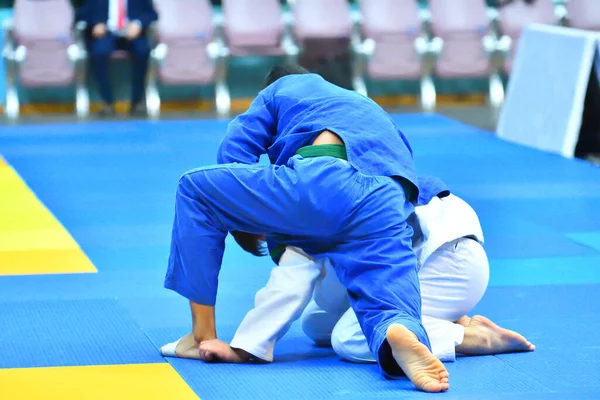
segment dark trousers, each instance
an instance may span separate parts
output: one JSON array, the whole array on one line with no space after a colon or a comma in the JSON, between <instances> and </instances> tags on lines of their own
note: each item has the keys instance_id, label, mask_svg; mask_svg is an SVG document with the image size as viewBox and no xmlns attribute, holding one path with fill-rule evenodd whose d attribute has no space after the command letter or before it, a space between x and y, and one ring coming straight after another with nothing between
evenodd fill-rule
<instances>
[{"instance_id":1,"label":"dark trousers","mask_svg":"<svg viewBox=\"0 0 600 400\"><path fill-rule=\"evenodd\" d=\"M145 82L150 51L150 47L148 39L143 35L131 41L125 38L116 36L109 32L107 35L101 38L91 38L90 47L92 70L99 87L100 95L107 105L112 105L114 101L109 76L109 65L111 54L116 50L125 50L131 55L133 64L132 69L132 93L131 100L132 106L136 105L142 100L144 93Z\"/></svg>"}]
</instances>

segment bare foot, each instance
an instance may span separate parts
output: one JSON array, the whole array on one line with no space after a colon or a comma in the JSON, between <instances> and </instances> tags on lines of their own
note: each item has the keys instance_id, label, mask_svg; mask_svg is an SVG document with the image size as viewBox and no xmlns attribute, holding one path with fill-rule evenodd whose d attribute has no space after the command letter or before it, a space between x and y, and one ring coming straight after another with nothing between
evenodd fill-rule
<instances>
[{"instance_id":1,"label":"bare foot","mask_svg":"<svg viewBox=\"0 0 600 400\"><path fill-rule=\"evenodd\" d=\"M471 318L466 315L464 315L455 322L455 323L463 326L466 327L468 326L471 320Z\"/></svg>"},{"instance_id":2,"label":"bare foot","mask_svg":"<svg viewBox=\"0 0 600 400\"><path fill-rule=\"evenodd\" d=\"M201 342L199 349L204 358L205 361L211 362L242 363L247 361L250 359L251 355L244 350L231 348L229 344L217 339L210 340Z\"/></svg>"},{"instance_id":3,"label":"bare foot","mask_svg":"<svg viewBox=\"0 0 600 400\"><path fill-rule=\"evenodd\" d=\"M191 333L184 336L176 342L170 343L164 346L160 350L161 354L166 357L173 357L193 359L204 360L204 358L199 349L200 344L195 340L194 336Z\"/></svg>"},{"instance_id":4,"label":"bare foot","mask_svg":"<svg viewBox=\"0 0 600 400\"><path fill-rule=\"evenodd\" d=\"M487 355L516 352L527 352L535 350L535 346L525 339L526 338L516 332L502 328L497 325L487 318L482 316L474 316L465 328L465 336L462 344L456 347L456 351L465 355Z\"/></svg>"},{"instance_id":5,"label":"bare foot","mask_svg":"<svg viewBox=\"0 0 600 400\"><path fill-rule=\"evenodd\" d=\"M397 363L417 389L427 392L441 392L449 390L448 378L449 374L442 363L429 351L425 345L419 342L416 336L412 332L402 325L398 324L391 324L387 331L387 339L392 349L393 356Z\"/></svg>"}]
</instances>

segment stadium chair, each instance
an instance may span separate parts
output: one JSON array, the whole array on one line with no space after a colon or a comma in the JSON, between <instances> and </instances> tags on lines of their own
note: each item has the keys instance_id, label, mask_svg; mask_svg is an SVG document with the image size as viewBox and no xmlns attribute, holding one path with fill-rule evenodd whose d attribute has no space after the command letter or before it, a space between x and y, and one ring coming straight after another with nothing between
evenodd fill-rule
<instances>
[{"instance_id":1,"label":"stadium chair","mask_svg":"<svg viewBox=\"0 0 600 400\"><path fill-rule=\"evenodd\" d=\"M223 59L225 55L221 46L215 41L212 6L209 0L154 0L155 6L160 17L155 29L158 44L152 52L148 78L147 97L150 96L148 112L151 117L157 117L160 113L160 98L157 86L157 79L168 85L200 85L215 84L215 107L219 115L227 115L230 110L230 97L223 69Z\"/></svg>"},{"instance_id":2,"label":"stadium chair","mask_svg":"<svg viewBox=\"0 0 600 400\"><path fill-rule=\"evenodd\" d=\"M349 89L356 89L352 80L353 73L351 60L353 28L353 22L349 5L347 0L297 0L288 3L292 12L292 25L293 37L301 50L300 57L300 63L311 70L322 74L332 82Z\"/></svg>"},{"instance_id":3,"label":"stadium chair","mask_svg":"<svg viewBox=\"0 0 600 400\"><path fill-rule=\"evenodd\" d=\"M282 55L293 57L298 53L294 45L289 39L283 19L282 9L278 0L222 0L223 11L222 34L229 55L234 56L262 55L267 56L277 56Z\"/></svg>"},{"instance_id":4,"label":"stadium chair","mask_svg":"<svg viewBox=\"0 0 600 400\"><path fill-rule=\"evenodd\" d=\"M360 24L361 40L360 44L356 49L357 54L354 80L358 82L355 86L361 88L360 92L366 95L367 91L362 76L364 71L371 79L380 81L391 80L403 80L420 79L421 85L421 107L429 112L435 108L436 94L432 76L434 55L439 53L440 40L431 41L425 31L417 2L413 0L360 0L359 5L362 16ZM366 70L362 65L365 61L367 65Z\"/></svg>"},{"instance_id":5,"label":"stadium chair","mask_svg":"<svg viewBox=\"0 0 600 400\"><path fill-rule=\"evenodd\" d=\"M600 3L596 0L569 0L566 5L567 11L567 17L569 27L587 30L600 31Z\"/></svg>"},{"instance_id":6,"label":"stadium chair","mask_svg":"<svg viewBox=\"0 0 600 400\"><path fill-rule=\"evenodd\" d=\"M440 39L442 47L435 66L436 76L447 79L458 78L476 78L489 77L489 102L494 108L499 108L504 100L504 89L500 73L503 59L509 48L497 39L490 29L490 21L486 4L483 0L453 0L449 2L445 0L429 0L429 9L431 16L431 29L434 36Z\"/></svg>"},{"instance_id":7,"label":"stadium chair","mask_svg":"<svg viewBox=\"0 0 600 400\"><path fill-rule=\"evenodd\" d=\"M312 39L321 39L350 38L352 34L352 20L350 12L350 8L347 0L295 0L291 6L294 20L293 31L295 37L298 43L302 44L305 40Z\"/></svg>"},{"instance_id":8,"label":"stadium chair","mask_svg":"<svg viewBox=\"0 0 600 400\"><path fill-rule=\"evenodd\" d=\"M227 78L228 61L232 57L259 56L283 56L289 61L297 61L298 49L292 40L289 23L285 22L285 16L282 12L282 8L278 0L222 0L222 14L218 24L218 41L221 45L222 60L219 65L219 82L225 82Z\"/></svg>"},{"instance_id":9,"label":"stadium chair","mask_svg":"<svg viewBox=\"0 0 600 400\"><path fill-rule=\"evenodd\" d=\"M81 118L89 116L89 95L86 84L86 70L85 65L87 57L81 31L74 29L74 11L69 0L16 0L14 6L13 20L7 20L4 25L5 41L3 52L3 57L6 69L6 92L5 113L9 119L19 118L20 106L18 88L53 87L66 87L76 84L76 114Z\"/></svg>"},{"instance_id":10,"label":"stadium chair","mask_svg":"<svg viewBox=\"0 0 600 400\"><path fill-rule=\"evenodd\" d=\"M530 24L535 23L552 25L556 25L558 21L555 6L552 0L539 0L531 5L529 5L521 1L516 1L503 7L499 11L498 22L499 28L503 34L511 38L512 43L510 53L506 60L504 67L505 71L510 74L514 58L518 45L518 40L522 31Z\"/></svg>"}]
</instances>

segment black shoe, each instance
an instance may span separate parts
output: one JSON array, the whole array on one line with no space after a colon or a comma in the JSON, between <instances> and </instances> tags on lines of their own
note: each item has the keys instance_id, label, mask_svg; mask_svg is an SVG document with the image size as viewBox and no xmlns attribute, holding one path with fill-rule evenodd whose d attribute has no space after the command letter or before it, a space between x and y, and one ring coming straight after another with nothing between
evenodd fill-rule
<instances>
[{"instance_id":1,"label":"black shoe","mask_svg":"<svg viewBox=\"0 0 600 400\"><path fill-rule=\"evenodd\" d=\"M139 103L138 104L132 105L130 109L130 116L134 117L147 116L147 112L145 107L143 104Z\"/></svg>"},{"instance_id":2,"label":"black shoe","mask_svg":"<svg viewBox=\"0 0 600 400\"><path fill-rule=\"evenodd\" d=\"M113 105L106 105L98 112L97 116L101 118L113 117L117 114Z\"/></svg>"}]
</instances>

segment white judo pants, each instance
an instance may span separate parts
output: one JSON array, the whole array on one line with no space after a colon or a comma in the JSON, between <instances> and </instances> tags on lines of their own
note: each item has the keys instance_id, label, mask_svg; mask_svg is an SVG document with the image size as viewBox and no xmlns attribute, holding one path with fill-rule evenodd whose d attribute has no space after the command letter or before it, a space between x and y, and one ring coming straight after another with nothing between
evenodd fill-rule
<instances>
[{"instance_id":1,"label":"white judo pants","mask_svg":"<svg viewBox=\"0 0 600 400\"><path fill-rule=\"evenodd\" d=\"M486 254L481 244L469 238L461 238L445 244L435 251L425 262L419 272L419 276L422 300L422 321L430 340L433 354L442 361L450 362L456 359L455 347L463 342L464 334L464 327L455 323L461 316L468 314L484 295L489 281L489 266ZM341 358L354 362L375 362L354 312L349 306L347 292L337 279L333 270L325 259L324 278L317 282L313 299L305 310L302 316L303 331L319 345L332 345L334 350Z\"/></svg>"}]
</instances>

